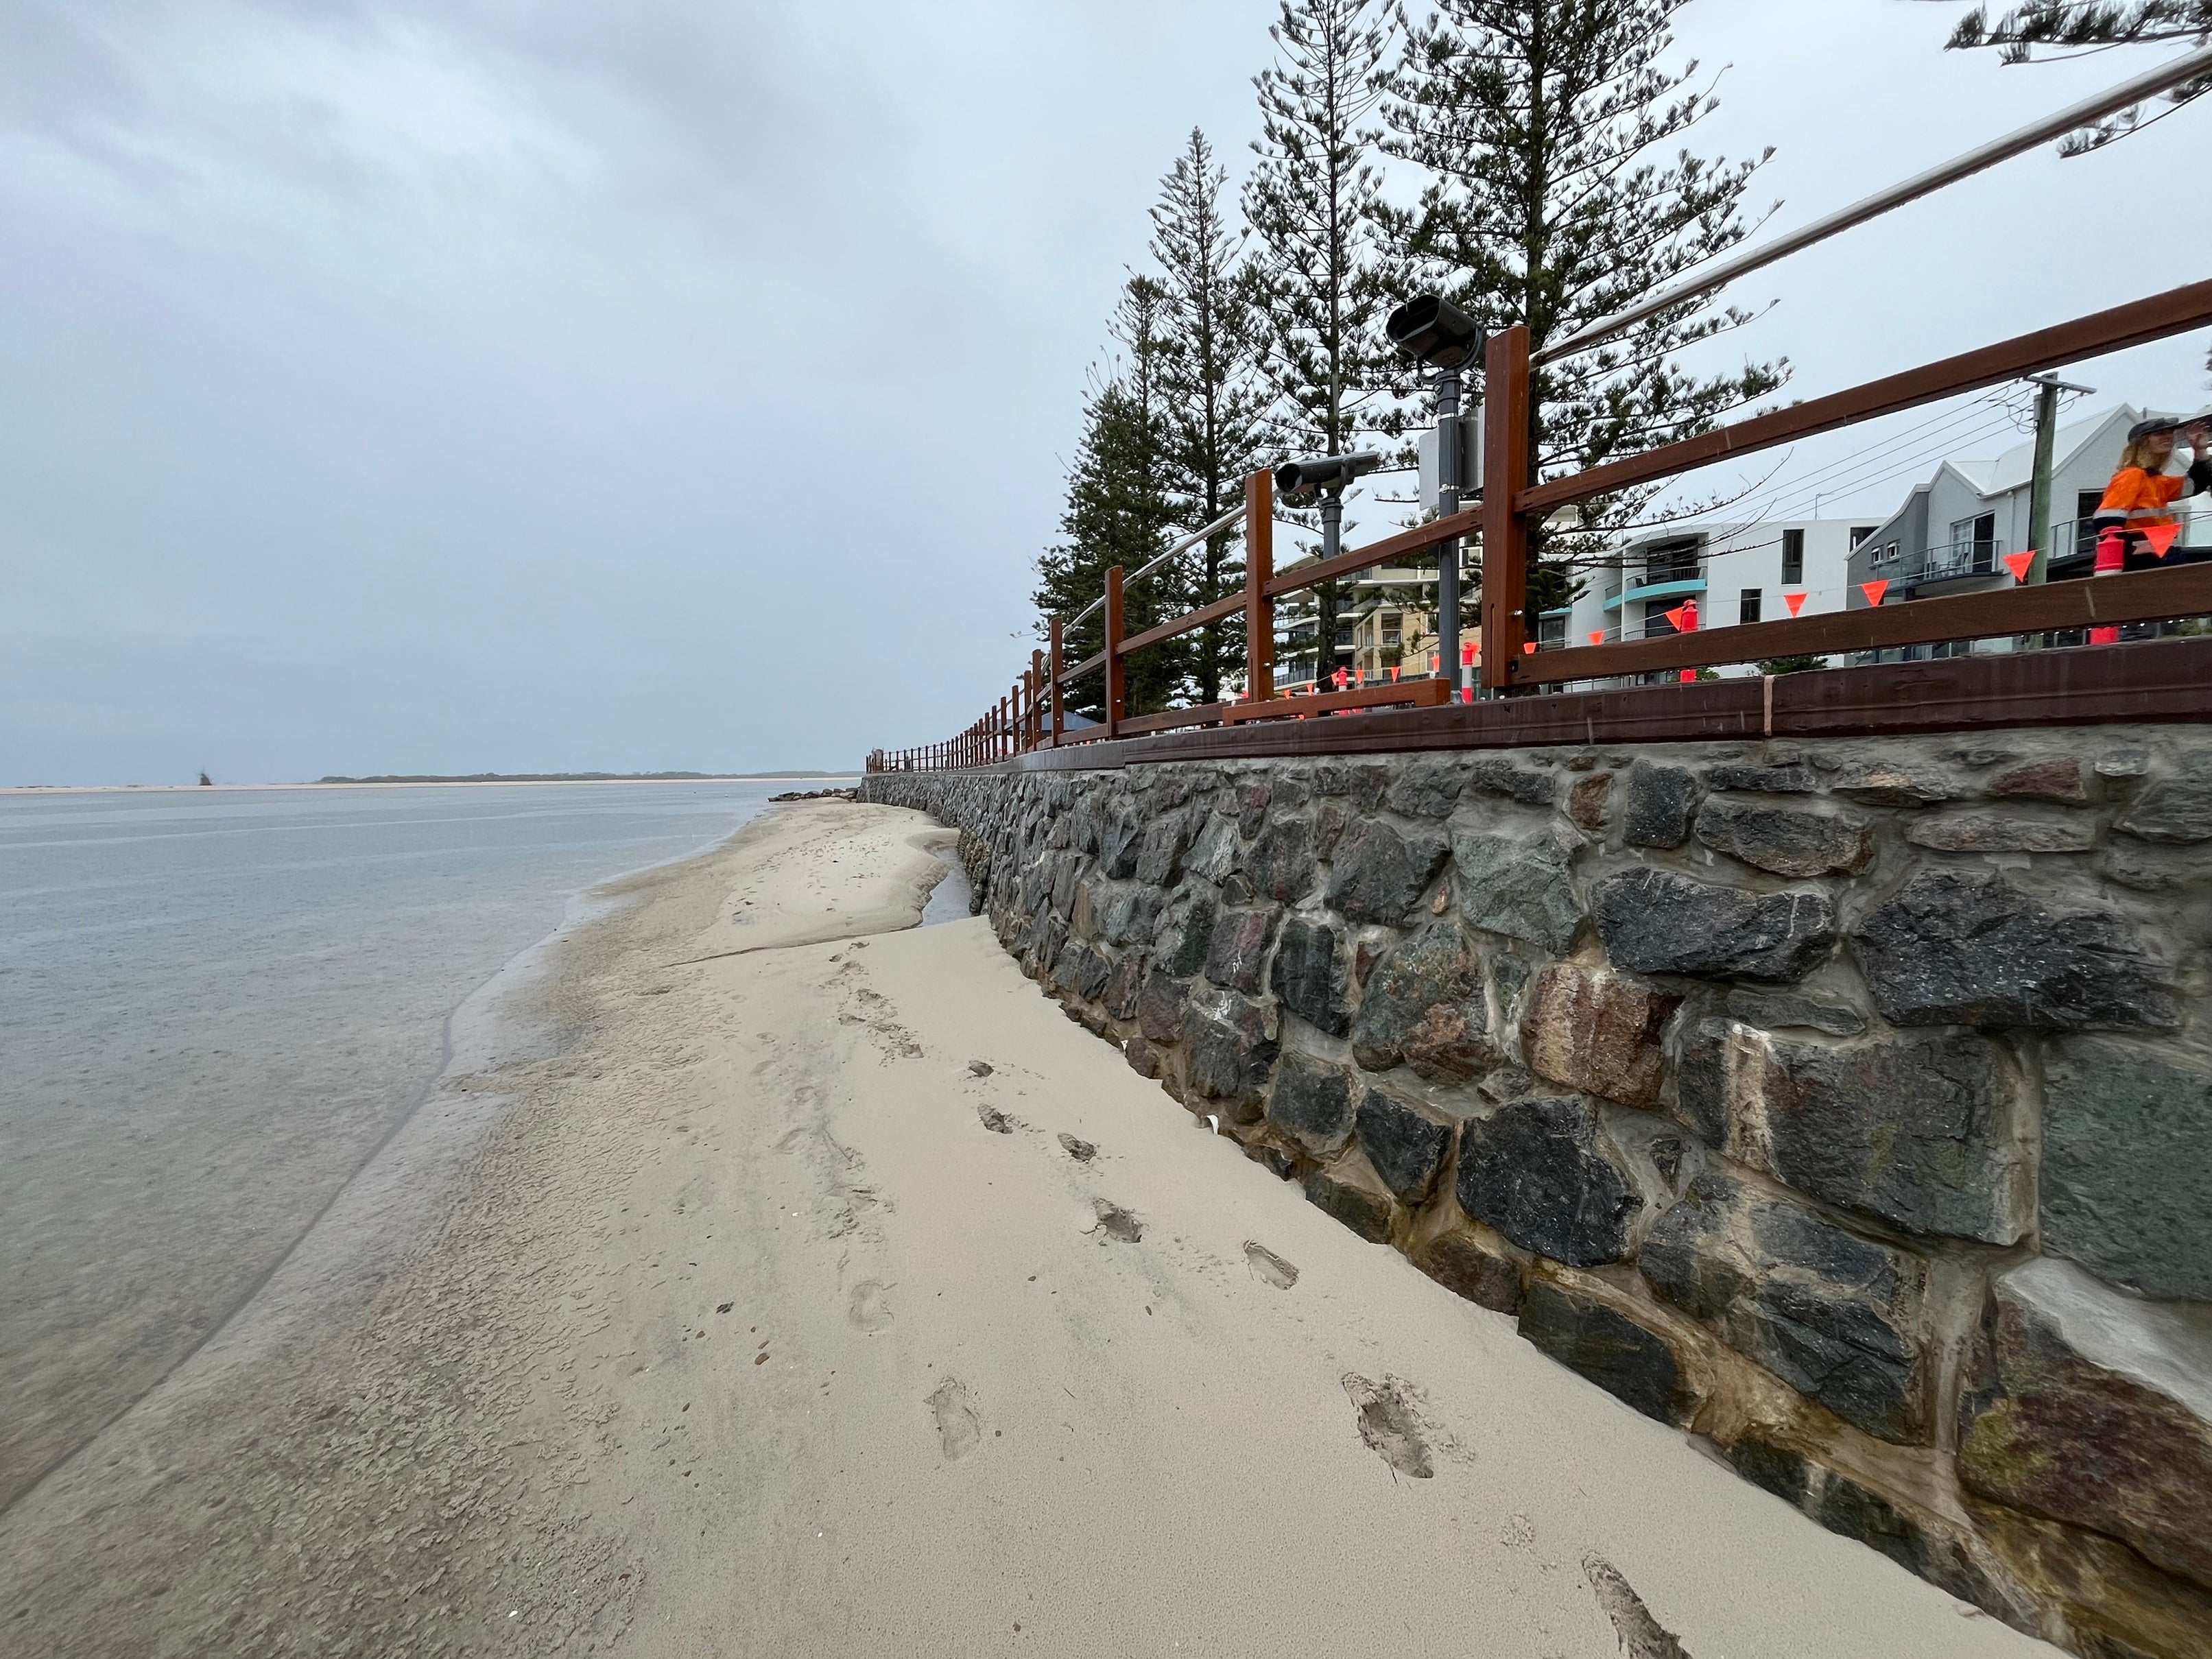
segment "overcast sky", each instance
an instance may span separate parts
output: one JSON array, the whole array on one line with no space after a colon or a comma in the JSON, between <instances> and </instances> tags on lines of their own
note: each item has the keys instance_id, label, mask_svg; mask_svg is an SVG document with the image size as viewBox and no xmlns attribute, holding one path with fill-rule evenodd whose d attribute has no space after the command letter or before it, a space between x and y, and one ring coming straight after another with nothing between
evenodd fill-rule
<instances>
[{"instance_id":1,"label":"overcast sky","mask_svg":"<svg viewBox=\"0 0 2212 1659\"><path fill-rule=\"evenodd\" d=\"M1140 259L1156 181L1194 122L1241 173L1273 0L935 0L934 4L433 0L0 0L0 783L290 779L336 772L835 767L963 725L1025 659L1034 556L1053 533L1083 379L1125 266ZM1780 302L1731 349L1793 358L1802 397L2200 277L2212 262L2203 188L2212 147L2212 100L2095 157L2034 155L1745 281L1736 298ZM1682 52L1728 70L1701 149L1778 152L1753 194L1799 222L2059 106L2151 60L2125 53L2028 70L1937 50L1962 6L1899 0L1695 0L1681 15ZM2202 337L2083 366L2102 398L2194 409L2206 398ZM1883 514L1913 479L1900 475L1821 510ZM1865 430L1791 458L1796 473L1874 440Z\"/></svg>"}]
</instances>

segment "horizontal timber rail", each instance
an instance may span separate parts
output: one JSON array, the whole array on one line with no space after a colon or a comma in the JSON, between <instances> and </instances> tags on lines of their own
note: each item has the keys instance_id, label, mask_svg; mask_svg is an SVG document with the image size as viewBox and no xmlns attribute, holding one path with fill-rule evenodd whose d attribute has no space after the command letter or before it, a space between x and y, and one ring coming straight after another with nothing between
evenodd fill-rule
<instances>
[{"instance_id":1,"label":"horizontal timber rail","mask_svg":"<svg viewBox=\"0 0 2212 1659\"><path fill-rule=\"evenodd\" d=\"M871 755L870 769L932 769L1001 764L1121 764L1103 751L1288 753L1486 744L1509 730L1516 742L1622 740L1639 730L1674 738L1790 729L1843 695L1857 713L1826 729L1969 729L1999 706L2017 723L2078 723L2081 720L2205 718L2212 708L2212 641L2118 641L2119 628L2212 617L2212 565L2187 563L2084 580L2021 580L1996 591L1936 599L1890 598L1883 583L1870 584L1866 607L1630 641L1539 650L1529 636L1528 579L1531 541L1542 523L1563 507L2054 368L2212 325L2212 281L2203 281L1556 478L1534 477L1532 342L1525 327L1492 336L1484 348L1483 447L1486 492L1477 507L1278 574L1273 569L1273 475L1263 470L1245 481L1243 586L1132 635L1124 629L1123 570L1106 573L1102 647L1072 665L1063 659L1066 623L1049 619L1049 651L1034 652L1019 681L981 720L945 743ZM1485 696L1459 684L1459 663L1316 695L1285 695L1274 684L1275 601L1471 537L1481 548L1480 648L1468 653ZM1126 665L1133 654L1243 617L1246 684L1234 700L1140 714L1128 712ZM1997 641L1998 653L1924 663L1876 663L1685 685L1604 683L1784 658L1823 658L1978 641ZM1068 688L1103 672L1096 721L1071 719ZM1932 672L1946 684L1984 687L1982 704L1929 696ZM2154 696L2128 678L2187 662L2194 677L2159 680Z\"/></svg>"}]
</instances>

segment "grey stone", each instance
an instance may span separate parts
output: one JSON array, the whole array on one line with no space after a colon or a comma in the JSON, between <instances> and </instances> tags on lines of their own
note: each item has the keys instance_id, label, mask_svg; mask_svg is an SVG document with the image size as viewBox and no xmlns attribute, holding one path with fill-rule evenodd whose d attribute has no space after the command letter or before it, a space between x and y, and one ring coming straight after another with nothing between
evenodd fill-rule
<instances>
[{"instance_id":1,"label":"grey stone","mask_svg":"<svg viewBox=\"0 0 2212 1659\"><path fill-rule=\"evenodd\" d=\"M2212 1072L2132 1044L2101 1038L2073 1038L2046 1048L2041 1182L2042 1248L2154 1297L2212 1301Z\"/></svg>"},{"instance_id":2,"label":"grey stone","mask_svg":"<svg viewBox=\"0 0 2212 1659\"><path fill-rule=\"evenodd\" d=\"M1431 1080L1462 1081L1490 1069L1499 1058L1486 1036L1486 1009L1474 957L1456 925L1443 921L1431 926L1387 951L1369 977L1352 1030L1352 1057L1364 1069L1380 1072L1404 1063Z\"/></svg>"},{"instance_id":3,"label":"grey stone","mask_svg":"<svg viewBox=\"0 0 2212 1659\"><path fill-rule=\"evenodd\" d=\"M1158 887L1171 886L1177 878L1187 843L1188 823L1183 813L1172 812L1151 824L1145 830L1135 871L1137 880Z\"/></svg>"},{"instance_id":4,"label":"grey stone","mask_svg":"<svg viewBox=\"0 0 2212 1659\"><path fill-rule=\"evenodd\" d=\"M2212 839L2212 772L2198 772L2165 778L2152 783L2114 823L2117 831L2144 841L2171 845L2194 844Z\"/></svg>"},{"instance_id":5,"label":"grey stone","mask_svg":"<svg viewBox=\"0 0 2212 1659\"><path fill-rule=\"evenodd\" d=\"M2203 883L2212 873L2203 855L2195 848L2145 844L2116 839L2107 843L2096 862L2100 873L2116 884L2136 891L2153 894L2173 893Z\"/></svg>"},{"instance_id":6,"label":"grey stone","mask_svg":"<svg viewBox=\"0 0 2212 1659\"><path fill-rule=\"evenodd\" d=\"M1142 1036L1132 1036L1122 1044L1125 1060L1128 1066L1140 1076L1149 1079L1158 1079L1162 1068L1159 1052Z\"/></svg>"},{"instance_id":7,"label":"grey stone","mask_svg":"<svg viewBox=\"0 0 2212 1659\"><path fill-rule=\"evenodd\" d=\"M1625 1259L1631 1250L1631 1231L1644 1202L1625 1164L1601 1139L1599 1114L1585 1099L1565 1097L1519 1100L1504 1106L1488 1120L1470 1120L1462 1125L1455 1186L1460 1207L1471 1218L1486 1223L1515 1244L1571 1266L1589 1267Z\"/></svg>"},{"instance_id":8,"label":"grey stone","mask_svg":"<svg viewBox=\"0 0 2212 1659\"><path fill-rule=\"evenodd\" d=\"M1303 1187L1308 1200L1369 1242L1387 1243L1395 1213L1392 1200L1369 1181L1362 1181L1355 1171L1341 1168L1310 1173Z\"/></svg>"},{"instance_id":9,"label":"grey stone","mask_svg":"<svg viewBox=\"0 0 2212 1659\"><path fill-rule=\"evenodd\" d=\"M1348 1143L1354 1127L1355 1109L1350 1079L1340 1070L1293 1051L1284 1054L1264 1110L1268 1122L1316 1158L1332 1155Z\"/></svg>"},{"instance_id":10,"label":"grey stone","mask_svg":"<svg viewBox=\"0 0 2212 1659\"><path fill-rule=\"evenodd\" d=\"M1852 1235L1801 1205L1760 1194L1727 1176L1710 1171L1693 1179L1682 1200L1660 1217L1641 1249L1638 1265L1661 1296L1717 1328L1729 1344L1863 1430L1902 1444L1923 1441L1928 1431L1928 1384L1921 1329L1927 1268L1912 1254Z\"/></svg>"},{"instance_id":11,"label":"grey stone","mask_svg":"<svg viewBox=\"0 0 2212 1659\"><path fill-rule=\"evenodd\" d=\"M1278 1045L1267 1033L1262 1011L1240 999L1228 998L1224 1007L1212 1012L1194 1001L1186 1010L1181 1031L1184 1082L1190 1095L1220 1103L1235 1121L1257 1121Z\"/></svg>"},{"instance_id":12,"label":"grey stone","mask_svg":"<svg viewBox=\"0 0 2212 1659\"><path fill-rule=\"evenodd\" d=\"M1369 819L1348 830L1334 849L1327 895L1328 903L1352 921L1401 925L1444 861L1448 850L1442 835L1421 834L1407 836L1381 819Z\"/></svg>"},{"instance_id":13,"label":"grey stone","mask_svg":"<svg viewBox=\"0 0 2212 1659\"><path fill-rule=\"evenodd\" d=\"M1410 1257L1417 1267L1447 1289L1484 1307L1510 1315L1518 1312L1522 1298L1522 1271L1520 1264L1499 1248L1463 1231L1451 1231L1439 1235L1417 1249Z\"/></svg>"},{"instance_id":14,"label":"grey stone","mask_svg":"<svg viewBox=\"0 0 2212 1659\"><path fill-rule=\"evenodd\" d=\"M1127 1020L1134 1018L1141 989L1145 963L1141 957L1133 951L1123 955L1115 962L1102 997L1106 1013L1114 1019Z\"/></svg>"},{"instance_id":15,"label":"grey stone","mask_svg":"<svg viewBox=\"0 0 2212 1659\"><path fill-rule=\"evenodd\" d=\"M1995 1282L1960 1401L1958 1465L1962 1482L1972 1492L2011 1507L2120 1538L2163 1570L2212 1588L2212 1333L2200 1310L2144 1303L2109 1289L2068 1262L2044 1256L2014 1268Z\"/></svg>"},{"instance_id":16,"label":"grey stone","mask_svg":"<svg viewBox=\"0 0 2212 1659\"><path fill-rule=\"evenodd\" d=\"M1696 1395L1665 1338L1613 1308L1540 1279L1529 1285L1520 1311L1519 1334L1546 1354L1594 1382L1643 1414L1674 1426L1686 1426L1696 1413Z\"/></svg>"},{"instance_id":17,"label":"grey stone","mask_svg":"<svg viewBox=\"0 0 2212 1659\"><path fill-rule=\"evenodd\" d=\"M1682 846L1689 837L1692 822L1703 793L1696 775L1684 768L1660 765L1640 758L1630 767L1622 839L1629 845L1671 849Z\"/></svg>"},{"instance_id":18,"label":"grey stone","mask_svg":"<svg viewBox=\"0 0 2212 1659\"><path fill-rule=\"evenodd\" d=\"M1869 805L1896 807L1927 805L1954 799L1961 793L1958 785L1941 771L1885 760L1845 767L1830 783L1831 792Z\"/></svg>"},{"instance_id":19,"label":"grey stone","mask_svg":"<svg viewBox=\"0 0 2212 1659\"><path fill-rule=\"evenodd\" d=\"M1187 978L1201 971L1210 954L1218 906L1202 894L1188 892L1178 896L1164 914L1155 930L1156 962L1174 976Z\"/></svg>"},{"instance_id":20,"label":"grey stone","mask_svg":"<svg viewBox=\"0 0 2212 1659\"><path fill-rule=\"evenodd\" d=\"M1140 884L1133 884L1113 890L1104 906L1099 926L1100 936L1109 944L1123 945L1148 943L1152 938L1164 896L1158 889Z\"/></svg>"},{"instance_id":21,"label":"grey stone","mask_svg":"<svg viewBox=\"0 0 2212 1659\"><path fill-rule=\"evenodd\" d=\"M1236 812L1240 833L1248 839L1258 835L1265 823L1271 799L1271 790L1266 783L1248 782L1237 787L1231 793L1231 809Z\"/></svg>"},{"instance_id":22,"label":"grey stone","mask_svg":"<svg viewBox=\"0 0 2212 1659\"><path fill-rule=\"evenodd\" d=\"M1247 993L1256 993L1261 986L1267 956L1281 913L1271 908L1261 910L1223 909L1215 919L1205 976L1214 983Z\"/></svg>"},{"instance_id":23,"label":"grey stone","mask_svg":"<svg viewBox=\"0 0 2212 1659\"><path fill-rule=\"evenodd\" d=\"M1704 776L1707 785L1713 789L1741 792L1774 793L1811 793L1818 785L1811 769L1800 762L1777 764L1737 763L1708 767Z\"/></svg>"},{"instance_id":24,"label":"grey stone","mask_svg":"<svg viewBox=\"0 0 2212 1659\"><path fill-rule=\"evenodd\" d=\"M1726 1021L1707 1020L1690 1034L1677 1069L1679 1116L1711 1147L1830 1202L1862 1210L1915 1231L2009 1244L2025 1236L2029 1221L2029 1172L2018 1135L2017 1087L1997 1044L1973 1033L1955 1033L1841 1048L1783 1039Z\"/></svg>"},{"instance_id":25,"label":"grey stone","mask_svg":"<svg viewBox=\"0 0 2212 1659\"><path fill-rule=\"evenodd\" d=\"M1466 779L1460 763L1449 759L1431 758L1413 762L1393 784L1384 797L1390 810L1409 817L1442 818L1449 816L1458 800Z\"/></svg>"},{"instance_id":26,"label":"grey stone","mask_svg":"<svg viewBox=\"0 0 2212 1659\"><path fill-rule=\"evenodd\" d=\"M1379 807L1392 781L1389 768L1380 763L1325 762L1316 766L1313 784L1318 794L1347 796L1361 813L1371 813Z\"/></svg>"},{"instance_id":27,"label":"grey stone","mask_svg":"<svg viewBox=\"0 0 2212 1659\"><path fill-rule=\"evenodd\" d=\"M2109 751L2094 761L2094 770L2101 777L2117 780L2141 777L2147 775L2150 768L2150 757L2148 751L2137 747Z\"/></svg>"},{"instance_id":28,"label":"grey stone","mask_svg":"<svg viewBox=\"0 0 2212 1659\"><path fill-rule=\"evenodd\" d=\"M1325 798L1317 806L1315 816L1316 853L1322 860L1331 860L1346 829L1355 821L1352 809L1340 798Z\"/></svg>"},{"instance_id":29,"label":"grey stone","mask_svg":"<svg viewBox=\"0 0 2212 1659\"><path fill-rule=\"evenodd\" d=\"M1133 877L1141 848L1142 821L1133 814L1117 811L1103 819L1099 830L1100 867L1109 878L1119 880Z\"/></svg>"},{"instance_id":30,"label":"grey stone","mask_svg":"<svg viewBox=\"0 0 2212 1659\"><path fill-rule=\"evenodd\" d=\"M2085 817L2037 817L2014 813L1968 812L1917 817L1907 824L1905 836L1910 843L1935 850L1965 852L2022 852L2045 854L2082 852L2093 848L2096 840L2095 824Z\"/></svg>"},{"instance_id":31,"label":"grey stone","mask_svg":"<svg viewBox=\"0 0 2212 1659\"><path fill-rule=\"evenodd\" d=\"M1361 1097L1355 1129L1361 1147L1380 1178L1398 1199L1412 1206L1425 1200L1449 1152L1453 1126L1417 1102L1372 1086Z\"/></svg>"},{"instance_id":32,"label":"grey stone","mask_svg":"<svg viewBox=\"0 0 2212 1659\"><path fill-rule=\"evenodd\" d=\"M1753 1025L1772 1029L1800 1028L1820 1030L1838 1036L1856 1036L1867 1029L1864 1016L1851 1007L1820 1003L1805 997L1782 993L1764 993L1735 988L1729 993L1724 1006L1729 1017Z\"/></svg>"},{"instance_id":33,"label":"grey stone","mask_svg":"<svg viewBox=\"0 0 2212 1659\"><path fill-rule=\"evenodd\" d=\"M1548 807L1553 804L1557 785L1553 774L1517 766L1507 761L1494 758L1477 761L1467 771L1467 784L1482 793L1504 797L1525 805Z\"/></svg>"},{"instance_id":34,"label":"grey stone","mask_svg":"<svg viewBox=\"0 0 2212 1659\"><path fill-rule=\"evenodd\" d=\"M1564 954L1571 946L1583 916L1569 875L1569 866L1578 842L1571 831L1555 825L1528 836L1510 837L1456 830L1451 838L1457 896L1462 916L1468 925L1495 933L1525 939L1556 954Z\"/></svg>"},{"instance_id":35,"label":"grey stone","mask_svg":"<svg viewBox=\"0 0 2212 1659\"><path fill-rule=\"evenodd\" d=\"M1882 1015L1898 1024L1956 1024L2053 1030L2160 1028L2178 1024L2168 969L2149 954L2136 928L2117 912L2098 908L2054 912L2016 890L2000 875L1924 870L1862 920L1851 937L1852 949Z\"/></svg>"},{"instance_id":36,"label":"grey stone","mask_svg":"<svg viewBox=\"0 0 2212 1659\"><path fill-rule=\"evenodd\" d=\"M1634 971L1732 977L1785 982L1801 978L1826 956L1836 940L1833 906L1825 894L1815 890L1786 891L1758 896L1647 866L1608 876L1593 889L1592 916L1614 965Z\"/></svg>"},{"instance_id":37,"label":"grey stone","mask_svg":"<svg viewBox=\"0 0 2212 1659\"><path fill-rule=\"evenodd\" d=\"M1235 822L1218 814L1208 814L1184 862L1186 872L1218 884L1236 869L1241 846Z\"/></svg>"},{"instance_id":38,"label":"grey stone","mask_svg":"<svg viewBox=\"0 0 2212 1659\"><path fill-rule=\"evenodd\" d=\"M1706 799L1698 812L1694 827L1697 838L1706 846L1760 868L1790 878L1862 871L1872 861L1871 827L1858 819L1808 809L1766 806L1717 797Z\"/></svg>"},{"instance_id":39,"label":"grey stone","mask_svg":"<svg viewBox=\"0 0 2212 1659\"><path fill-rule=\"evenodd\" d=\"M1187 986L1156 964L1146 974L1139 998L1136 1017L1144 1036L1155 1042L1172 1042L1180 1035L1190 1000Z\"/></svg>"},{"instance_id":40,"label":"grey stone","mask_svg":"<svg viewBox=\"0 0 2212 1659\"><path fill-rule=\"evenodd\" d=\"M1316 866L1311 820L1302 817L1279 817L1269 822L1244 858L1242 872L1255 892L1285 903L1302 898L1312 884Z\"/></svg>"},{"instance_id":41,"label":"grey stone","mask_svg":"<svg viewBox=\"0 0 2212 1659\"><path fill-rule=\"evenodd\" d=\"M1349 1032L1348 992L1342 932L1325 921L1294 915L1285 922L1271 971L1270 987L1285 1009L1332 1036L1343 1037Z\"/></svg>"}]
</instances>

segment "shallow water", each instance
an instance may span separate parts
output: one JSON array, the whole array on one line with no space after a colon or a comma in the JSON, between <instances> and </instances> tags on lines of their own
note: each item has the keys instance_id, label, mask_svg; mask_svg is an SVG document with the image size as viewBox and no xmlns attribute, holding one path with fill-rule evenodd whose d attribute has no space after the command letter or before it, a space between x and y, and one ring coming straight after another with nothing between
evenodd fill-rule
<instances>
[{"instance_id":1,"label":"shallow water","mask_svg":"<svg viewBox=\"0 0 2212 1659\"><path fill-rule=\"evenodd\" d=\"M757 813L782 785L697 783L0 796L0 1508L166 1375L252 1293L354 1173L424 1097L446 1060L448 1016L477 988L560 923L573 896L609 878L711 845Z\"/></svg>"}]
</instances>

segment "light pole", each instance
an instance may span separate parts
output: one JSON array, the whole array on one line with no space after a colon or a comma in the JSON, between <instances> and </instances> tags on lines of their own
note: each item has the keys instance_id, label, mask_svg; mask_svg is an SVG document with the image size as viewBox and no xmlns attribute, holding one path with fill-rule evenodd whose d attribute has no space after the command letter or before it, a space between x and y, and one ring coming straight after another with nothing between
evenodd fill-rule
<instances>
[{"instance_id":1,"label":"light pole","mask_svg":"<svg viewBox=\"0 0 2212 1659\"><path fill-rule=\"evenodd\" d=\"M1461 484L1466 472L1460 417L1461 368L1482 349L1483 334L1462 312L1438 295L1421 295L1396 308L1386 322L1387 333L1400 350L1434 370L1438 471L1438 517L1449 517L1459 512ZM1437 635L1442 671L1455 696L1461 683L1460 613L1460 539L1455 536L1439 544Z\"/></svg>"},{"instance_id":2,"label":"light pole","mask_svg":"<svg viewBox=\"0 0 2212 1659\"><path fill-rule=\"evenodd\" d=\"M2061 392L2094 395L2094 389L2064 382L2050 374L2024 376L2024 380L2038 388L2035 411L2035 437L2027 546L2033 557L2024 581L2039 584L2045 580L2045 567L2052 550L2048 545L2051 527L2051 494L2057 422Z\"/></svg>"}]
</instances>

